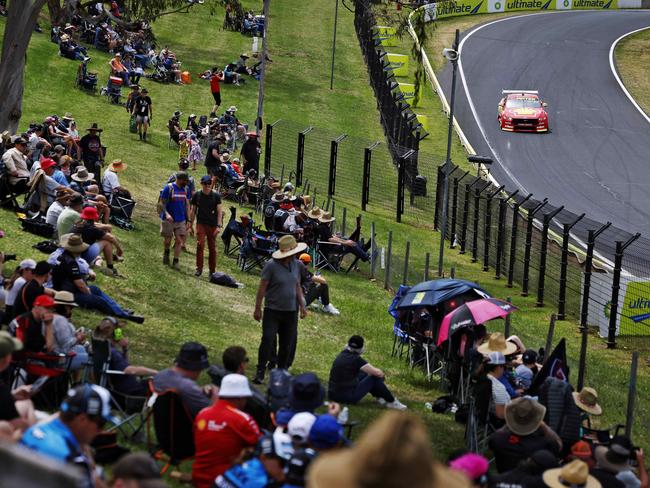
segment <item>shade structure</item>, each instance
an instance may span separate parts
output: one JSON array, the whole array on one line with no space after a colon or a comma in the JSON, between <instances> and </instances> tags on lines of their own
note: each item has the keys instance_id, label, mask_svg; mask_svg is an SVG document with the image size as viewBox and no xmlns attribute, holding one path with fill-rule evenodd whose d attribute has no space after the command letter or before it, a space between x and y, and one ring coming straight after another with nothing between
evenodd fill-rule
<instances>
[{"instance_id":1,"label":"shade structure","mask_svg":"<svg viewBox=\"0 0 650 488\"><path fill-rule=\"evenodd\" d=\"M475 294L477 298L488 298L491 296L477 284L470 281L454 279L439 279L419 283L412 287L404 296L397 305L397 310L403 310L411 308L426 307L434 306L458 296L467 293Z\"/></svg>"},{"instance_id":2,"label":"shade structure","mask_svg":"<svg viewBox=\"0 0 650 488\"><path fill-rule=\"evenodd\" d=\"M437 345L440 345L456 332L461 329L475 326L496 318L502 318L518 309L513 305L507 301L494 298L487 298L466 302L447 314L442 321L438 335L437 341Z\"/></svg>"}]
</instances>

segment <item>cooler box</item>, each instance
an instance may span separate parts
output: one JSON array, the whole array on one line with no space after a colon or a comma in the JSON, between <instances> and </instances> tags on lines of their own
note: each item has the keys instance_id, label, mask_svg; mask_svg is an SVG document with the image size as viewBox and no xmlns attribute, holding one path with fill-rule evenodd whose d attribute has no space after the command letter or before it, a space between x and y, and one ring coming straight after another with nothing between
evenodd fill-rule
<instances>
[{"instance_id":1,"label":"cooler box","mask_svg":"<svg viewBox=\"0 0 650 488\"><path fill-rule=\"evenodd\" d=\"M387 53L386 58L389 63L390 68L392 69L395 75L401 77L408 76L409 72L409 59L408 55L399 54L393 53Z\"/></svg>"},{"instance_id":2,"label":"cooler box","mask_svg":"<svg viewBox=\"0 0 650 488\"><path fill-rule=\"evenodd\" d=\"M123 80L121 77L111 76L109 78L109 84L111 84L117 86L122 86L123 82Z\"/></svg>"}]
</instances>

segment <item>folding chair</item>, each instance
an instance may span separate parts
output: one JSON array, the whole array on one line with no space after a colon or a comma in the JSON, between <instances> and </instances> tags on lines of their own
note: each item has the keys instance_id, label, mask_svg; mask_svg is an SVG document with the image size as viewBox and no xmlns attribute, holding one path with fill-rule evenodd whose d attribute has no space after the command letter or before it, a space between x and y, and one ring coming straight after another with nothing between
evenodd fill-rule
<instances>
[{"instance_id":1,"label":"folding chair","mask_svg":"<svg viewBox=\"0 0 650 488\"><path fill-rule=\"evenodd\" d=\"M119 422L113 426L110 430L119 429L122 434L132 440L138 435L144 424L147 416L147 396L128 395L117 391L112 387L110 377L112 376L125 375L123 371L109 369L111 351L109 341L100 339L92 338L92 362L95 378L95 382L108 390L111 396L111 402L114 408L118 413ZM129 437L123 427L128 425L131 429L131 434Z\"/></svg>"},{"instance_id":2,"label":"folding chair","mask_svg":"<svg viewBox=\"0 0 650 488\"><path fill-rule=\"evenodd\" d=\"M468 415L465 434L466 447L470 452L481 453L487 452L489 436L496 430L495 426L491 423L490 414L491 394L487 399L481 398L476 398L474 394L469 396Z\"/></svg>"},{"instance_id":3,"label":"folding chair","mask_svg":"<svg viewBox=\"0 0 650 488\"><path fill-rule=\"evenodd\" d=\"M163 459L167 457L166 463L161 471L162 475L172 466L176 466L184 461L193 459L195 452L193 433L193 419L178 393L174 390L168 390L161 392L154 392L149 402L152 406L152 412L158 449L153 456L157 459Z\"/></svg>"},{"instance_id":4,"label":"folding chair","mask_svg":"<svg viewBox=\"0 0 650 488\"><path fill-rule=\"evenodd\" d=\"M7 177L0 171L0 207L3 207L10 203L11 203L11 210L20 210L21 208L18 202L18 198L20 195L14 192L8 181Z\"/></svg>"},{"instance_id":5,"label":"folding chair","mask_svg":"<svg viewBox=\"0 0 650 488\"><path fill-rule=\"evenodd\" d=\"M241 247L245 234L253 231L254 222L252 214L249 214L249 225L245 226L236 220L236 207L230 207L230 212L231 212L229 221L221 235L221 238L224 243L224 250L226 255L232 256L237 254ZM233 246L233 239L235 243Z\"/></svg>"},{"instance_id":6,"label":"folding chair","mask_svg":"<svg viewBox=\"0 0 650 488\"><path fill-rule=\"evenodd\" d=\"M239 261L238 263L241 270L246 272L257 267L262 268L268 259L270 259L273 253L277 248L277 237L274 233L257 230L259 231L245 234L240 248Z\"/></svg>"},{"instance_id":7,"label":"folding chair","mask_svg":"<svg viewBox=\"0 0 650 488\"><path fill-rule=\"evenodd\" d=\"M132 214L136 205L134 200L118 194L111 194L109 204L111 212L110 217L111 222L123 229L128 230L133 230L134 226L132 222Z\"/></svg>"},{"instance_id":8,"label":"folding chair","mask_svg":"<svg viewBox=\"0 0 650 488\"><path fill-rule=\"evenodd\" d=\"M606 429L597 429L592 427L589 417L587 417L587 426L582 425L583 439L594 445L603 445L608 446L613 438L625 431L625 425L621 424L617 424Z\"/></svg>"}]
</instances>

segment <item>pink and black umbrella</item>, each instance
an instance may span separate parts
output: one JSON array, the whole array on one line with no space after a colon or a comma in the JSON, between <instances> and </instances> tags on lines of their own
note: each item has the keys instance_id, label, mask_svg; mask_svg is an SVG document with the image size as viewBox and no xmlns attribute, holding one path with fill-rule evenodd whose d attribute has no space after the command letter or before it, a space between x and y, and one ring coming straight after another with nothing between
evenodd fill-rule
<instances>
[{"instance_id":1,"label":"pink and black umbrella","mask_svg":"<svg viewBox=\"0 0 650 488\"><path fill-rule=\"evenodd\" d=\"M486 298L467 302L447 314L442 321L437 340L437 345L440 345L456 332L461 329L475 326L496 318L502 318L514 311L518 309L509 302L495 298Z\"/></svg>"}]
</instances>

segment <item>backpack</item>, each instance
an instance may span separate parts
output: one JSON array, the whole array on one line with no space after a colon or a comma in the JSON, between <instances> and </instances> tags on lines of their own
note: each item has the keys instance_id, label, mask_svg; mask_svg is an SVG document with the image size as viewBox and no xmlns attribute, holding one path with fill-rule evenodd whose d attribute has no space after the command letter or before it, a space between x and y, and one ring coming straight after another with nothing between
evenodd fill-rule
<instances>
[{"instance_id":1,"label":"backpack","mask_svg":"<svg viewBox=\"0 0 650 488\"><path fill-rule=\"evenodd\" d=\"M162 195L164 191L164 187L163 189L160 193L157 201L156 208L158 215L162 214L165 210L168 200L162 198ZM170 198L173 192L173 188L172 183L169 183L165 186L169 188L170 196Z\"/></svg>"},{"instance_id":2,"label":"backpack","mask_svg":"<svg viewBox=\"0 0 650 488\"><path fill-rule=\"evenodd\" d=\"M269 407L272 412L275 412L280 409L289 405L289 394L291 389L292 375L286 370L277 368L270 371L269 384L267 395Z\"/></svg>"},{"instance_id":3,"label":"backpack","mask_svg":"<svg viewBox=\"0 0 650 488\"><path fill-rule=\"evenodd\" d=\"M286 210L278 209L275 213L273 219L273 231L283 231L284 224L288 218L289 214Z\"/></svg>"},{"instance_id":4,"label":"backpack","mask_svg":"<svg viewBox=\"0 0 650 488\"><path fill-rule=\"evenodd\" d=\"M210 282L214 284L234 288L240 288L239 284L234 278L227 274L220 272L214 272L210 277Z\"/></svg>"}]
</instances>

